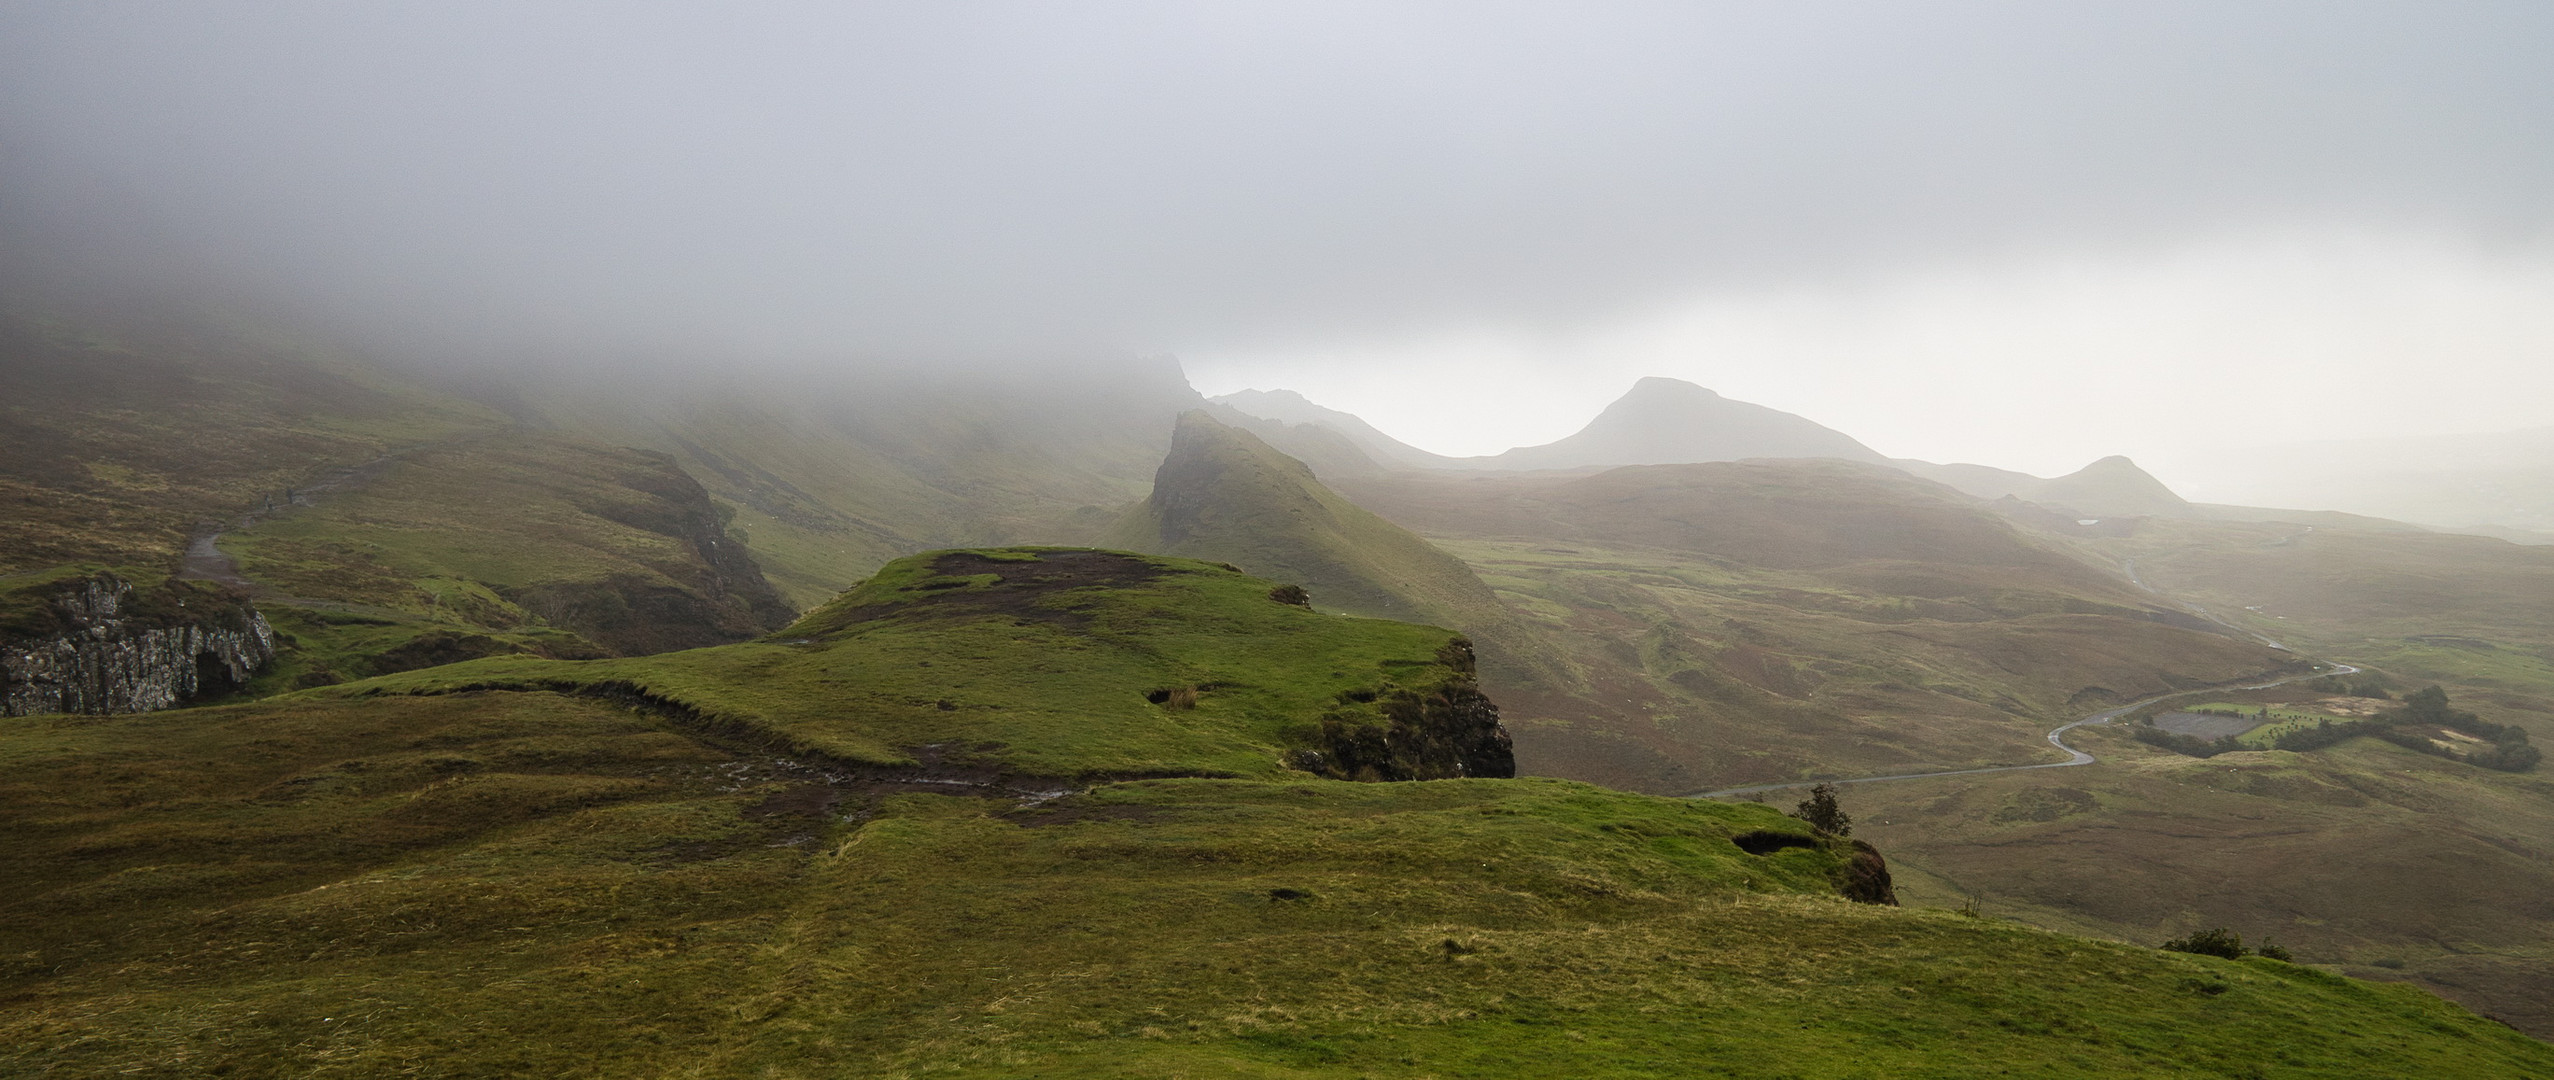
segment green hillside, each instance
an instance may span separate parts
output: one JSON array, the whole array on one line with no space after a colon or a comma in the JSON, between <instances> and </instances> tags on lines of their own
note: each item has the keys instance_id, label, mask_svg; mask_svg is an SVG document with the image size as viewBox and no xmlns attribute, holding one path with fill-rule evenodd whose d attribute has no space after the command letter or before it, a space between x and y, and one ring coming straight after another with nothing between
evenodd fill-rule
<instances>
[{"instance_id":1,"label":"green hillside","mask_svg":"<svg viewBox=\"0 0 2554 1080\"><path fill-rule=\"evenodd\" d=\"M1017 548L931 553L892 562L871 580L763 641L635 659L564 663L519 657L491 659L390 677L330 692L343 697L485 689L577 689L626 696L848 768L917 770L930 776L1002 776L1022 784L1129 775L1271 776L1297 770L1356 776L1513 775L1494 711L1479 716L1468 647L1448 631L1412 624L1324 615L1270 596L1274 584L1216 564L1085 549Z\"/></svg>"},{"instance_id":2,"label":"green hillside","mask_svg":"<svg viewBox=\"0 0 2554 1080\"><path fill-rule=\"evenodd\" d=\"M1955 914L1847 902L1880 896L1878 857L1764 808L1632 795L1546 779L1347 784L1288 767L1275 750L1343 720L1392 721L1395 688L1463 681L1444 630L1317 613L1269 599L1271 584L1208 564L1061 549L1004 549L909 558L770 641L603 662L487 660L233 706L116 717L32 717L0 724L0 858L0 1072L98 1075L993 1076L1847 1076L2526 1075L2554 1070L2554 1050L2418 992L2266 960L2227 961L2073 938ZM1110 780L1136 765L1185 775Z\"/></svg>"},{"instance_id":3,"label":"green hillside","mask_svg":"<svg viewBox=\"0 0 2554 1080\"><path fill-rule=\"evenodd\" d=\"M14 306L0 312L0 505L0 575L74 563L174 565L201 521L230 519L335 470L350 470L403 448L501 429L508 421L497 411L398 379L313 343L225 319L152 313L74 314L53 308Z\"/></svg>"},{"instance_id":4,"label":"green hillside","mask_svg":"<svg viewBox=\"0 0 2554 1080\"><path fill-rule=\"evenodd\" d=\"M1091 543L1143 492L1167 447L1175 417L1201 403L1172 360L1158 358L948 369L863 365L734 373L690 381L675 375L628 379L527 378L523 387L524 406L546 423L583 440L668 453L722 502L736 508L735 523L788 603L802 610L821 604L894 558L932 549L1024 543Z\"/></svg>"},{"instance_id":5,"label":"green hillside","mask_svg":"<svg viewBox=\"0 0 2554 1080\"><path fill-rule=\"evenodd\" d=\"M21 308L0 318L0 496L16 509L0 519L0 574L35 580L64 565L114 565L136 581L181 574L245 588L284 635L282 661L249 688L256 694L483 655L592 656L698 646L758 636L793 616L703 488L666 456L528 429L501 412L396 371L244 320L180 311L83 313Z\"/></svg>"},{"instance_id":6,"label":"green hillside","mask_svg":"<svg viewBox=\"0 0 2554 1080\"><path fill-rule=\"evenodd\" d=\"M1427 621L1459 628L1479 641L1495 666L1531 673L1541 670L1540 645L1528 640L1519 621L1461 560L1332 492L1302 463L1277 451L1256 435L1221 423L1201 410L1182 415L1149 497L1118 520L1100 542L1115 546L1233 563L1252 573L1303 586L1318 608L1382 618Z\"/></svg>"}]
</instances>

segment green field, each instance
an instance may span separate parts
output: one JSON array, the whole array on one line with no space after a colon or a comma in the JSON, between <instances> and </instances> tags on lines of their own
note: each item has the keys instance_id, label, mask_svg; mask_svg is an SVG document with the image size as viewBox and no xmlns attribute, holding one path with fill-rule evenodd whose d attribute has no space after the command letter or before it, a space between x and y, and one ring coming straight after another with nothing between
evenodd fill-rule
<instances>
[{"instance_id":1,"label":"green field","mask_svg":"<svg viewBox=\"0 0 2554 1080\"><path fill-rule=\"evenodd\" d=\"M2262 705L2249 705L2231 702L2210 702L2201 704L2175 707L2182 711L2249 717L2261 716L2262 723L2237 737L2240 743L2254 749L2269 748L2281 736L2293 731L2312 728L2326 722L2342 722L2360 718L2310 710Z\"/></svg>"}]
</instances>

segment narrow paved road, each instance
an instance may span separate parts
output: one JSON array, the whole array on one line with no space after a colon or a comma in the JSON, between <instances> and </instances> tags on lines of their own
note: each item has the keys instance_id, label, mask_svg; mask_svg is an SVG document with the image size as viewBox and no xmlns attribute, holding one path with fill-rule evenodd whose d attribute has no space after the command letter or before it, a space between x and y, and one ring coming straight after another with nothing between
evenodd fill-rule
<instances>
[{"instance_id":1,"label":"narrow paved road","mask_svg":"<svg viewBox=\"0 0 2554 1080\"><path fill-rule=\"evenodd\" d=\"M2097 713L2060 726L2046 734L2047 742L2068 755L2070 760L2033 764L1777 783L1708 791L1686 797L1701 798L1732 796L1825 784L1852 784L1993 773L2089 765L2098 759L2065 743L2062 736L2077 727L2106 723L2134 710L2173 698L2221 692L2229 689L2250 690L2266 689L2308 679L2357 673L2362 669L2346 664L2336 664L2327 668L2261 683L2234 687L2217 687L2159 695Z\"/></svg>"}]
</instances>

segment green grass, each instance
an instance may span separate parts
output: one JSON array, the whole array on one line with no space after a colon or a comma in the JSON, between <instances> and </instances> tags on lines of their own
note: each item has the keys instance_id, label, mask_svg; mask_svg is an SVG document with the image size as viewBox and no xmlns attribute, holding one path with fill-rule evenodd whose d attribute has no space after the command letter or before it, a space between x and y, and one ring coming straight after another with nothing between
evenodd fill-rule
<instances>
[{"instance_id":1,"label":"green grass","mask_svg":"<svg viewBox=\"0 0 2554 1080\"><path fill-rule=\"evenodd\" d=\"M597 700L532 691L343 700L315 697L122 718L26 718L0 727L0 800L13 824L0 845L14 872L0 883L0 1072L89 1075L1004 1076L1847 1076L2522 1075L2554 1068L2554 1051L2419 993L2268 962L2228 962L2069 938L1991 920L1851 905L1829 895L1839 851L1815 844L1748 856L1732 836L1803 829L1764 807L1658 799L1554 781L1151 780L1112 784L1037 805L848 784Z\"/></svg>"},{"instance_id":2,"label":"green grass","mask_svg":"<svg viewBox=\"0 0 2554 1080\"><path fill-rule=\"evenodd\" d=\"M387 376L344 354L216 318L128 312L79 317L18 306L0 314L0 506L0 575L88 561L173 569L198 521L232 519L291 487L306 486L334 470L354 467L398 449L505 426L497 411Z\"/></svg>"},{"instance_id":3,"label":"green grass","mask_svg":"<svg viewBox=\"0 0 2554 1080\"><path fill-rule=\"evenodd\" d=\"M867 583L763 641L635 659L564 663L525 658L492 659L393 676L327 692L368 695L435 692L470 686L627 685L799 749L853 763L916 765L920 747L941 763L1055 777L1164 773L1266 776L1282 772L1281 753L1317 742L1320 718L1334 713L1376 723L1373 699L1391 687L1431 689L1454 673L1437 657L1452 633L1412 624L1317 613L1270 600L1270 582L1209 563L1161 557L1099 556L1117 577L1108 586L1043 591L981 572L943 574L934 567L953 554L1035 575L1042 554L1075 559L1083 549L998 549L984 552L927 554L893 562ZM1147 695L1176 688L1198 688L1194 709L1157 705Z\"/></svg>"}]
</instances>

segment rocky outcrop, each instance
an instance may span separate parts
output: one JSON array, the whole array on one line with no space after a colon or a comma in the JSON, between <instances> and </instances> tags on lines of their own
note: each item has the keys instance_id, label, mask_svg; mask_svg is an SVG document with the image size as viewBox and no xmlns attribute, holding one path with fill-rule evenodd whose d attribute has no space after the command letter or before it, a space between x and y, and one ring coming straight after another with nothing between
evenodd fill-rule
<instances>
[{"instance_id":1,"label":"rocky outcrop","mask_svg":"<svg viewBox=\"0 0 2554 1080\"><path fill-rule=\"evenodd\" d=\"M173 581L144 594L116 575L102 573L54 586L49 602L15 620L18 633L0 642L0 714L69 713L114 714L164 709L233 690L275 657L275 634L264 618L235 591Z\"/></svg>"},{"instance_id":2,"label":"rocky outcrop","mask_svg":"<svg viewBox=\"0 0 2554 1080\"><path fill-rule=\"evenodd\" d=\"M1319 749L1298 749L1289 756L1291 766L1341 780L1398 781L1470 777L1509 778L1517 774L1511 738L1501 725L1497 706L1477 689L1471 643L1459 637L1440 650L1438 659L1455 672L1428 692L1392 686L1372 695L1357 694L1320 721Z\"/></svg>"},{"instance_id":3,"label":"rocky outcrop","mask_svg":"<svg viewBox=\"0 0 2554 1080\"><path fill-rule=\"evenodd\" d=\"M1899 904L1885 859L1875 847L1861 840L1840 841L1838 846L1844 857L1835 874L1835 883L1841 895L1856 902L1894 907Z\"/></svg>"}]
</instances>

